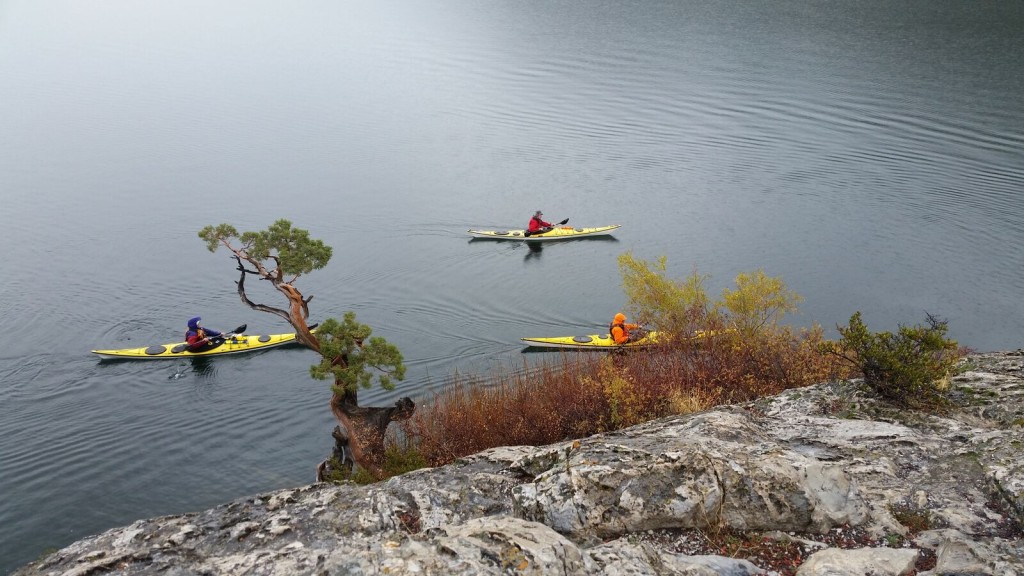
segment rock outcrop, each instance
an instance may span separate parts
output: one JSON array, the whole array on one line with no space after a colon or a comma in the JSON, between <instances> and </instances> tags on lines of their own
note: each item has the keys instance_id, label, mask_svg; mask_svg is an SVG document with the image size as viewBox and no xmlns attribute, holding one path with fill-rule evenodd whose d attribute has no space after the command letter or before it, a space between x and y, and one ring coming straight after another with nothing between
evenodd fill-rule
<instances>
[{"instance_id":1,"label":"rock outcrop","mask_svg":"<svg viewBox=\"0 0 1024 576\"><path fill-rule=\"evenodd\" d=\"M749 403L655 421L617 432L551 446L495 448L438 469L421 470L371 486L313 485L246 498L203 512L145 520L81 540L19 571L15 574L519 574L638 574L745 575L782 573L782 568L753 554L721 554L722 535L754 535L791 551L799 566L784 571L801 575L972 574L1024 576L1024 451L1024 356L1019 352L971 356L972 369L951 381L959 409L942 416L895 410L863 390L858 381L820 384Z\"/></svg>"}]
</instances>

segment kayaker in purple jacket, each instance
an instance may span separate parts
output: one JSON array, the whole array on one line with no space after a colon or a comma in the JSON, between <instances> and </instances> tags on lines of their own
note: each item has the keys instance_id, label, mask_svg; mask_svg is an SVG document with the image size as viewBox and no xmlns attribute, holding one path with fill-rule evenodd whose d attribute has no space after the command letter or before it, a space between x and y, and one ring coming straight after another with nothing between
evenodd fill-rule
<instances>
[{"instance_id":1,"label":"kayaker in purple jacket","mask_svg":"<svg viewBox=\"0 0 1024 576\"><path fill-rule=\"evenodd\" d=\"M192 317L188 322L188 329L184 335L190 351L195 352L214 348L223 343L222 333L212 329L204 328L200 326L201 317Z\"/></svg>"}]
</instances>

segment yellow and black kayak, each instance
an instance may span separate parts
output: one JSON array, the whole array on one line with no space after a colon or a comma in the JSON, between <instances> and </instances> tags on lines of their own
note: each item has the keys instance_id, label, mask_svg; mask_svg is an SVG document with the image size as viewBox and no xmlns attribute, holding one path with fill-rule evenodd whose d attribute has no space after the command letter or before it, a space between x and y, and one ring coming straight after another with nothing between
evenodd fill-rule
<instances>
[{"instance_id":1,"label":"yellow and black kayak","mask_svg":"<svg viewBox=\"0 0 1024 576\"><path fill-rule=\"evenodd\" d=\"M227 334L224 342L215 348L194 352L189 351L186 343L181 342L137 348L106 350L91 350L103 359L125 359L152 360L216 356L251 352L296 343L296 333L265 335L236 334Z\"/></svg>"},{"instance_id":2,"label":"yellow and black kayak","mask_svg":"<svg viewBox=\"0 0 1024 576\"><path fill-rule=\"evenodd\" d=\"M597 334L578 336L544 337L525 337L520 339L532 347L589 350L609 350L649 346L657 342L657 332L649 332L639 339L625 344L615 344L610 335L606 333L602 335Z\"/></svg>"},{"instance_id":3,"label":"yellow and black kayak","mask_svg":"<svg viewBox=\"0 0 1024 576\"><path fill-rule=\"evenodd\" d=\"M615 344L609 333L578 336L544 337L525 337L520 340L532 347L586 350L612 350L628 348L641 348L658 343L658 331L649 331L640 339L624 344ZM720 333L733 332L733 328L718 331L710 330L696 330L690 340L698 340L713 336Z\"/></svg>"},{"instance_id":4,"label":"yellow and black kayak","mask_svg":"<svg viewBox=\"0 0 1024 576\"><path fill-rule=\"evenodd\" d=\"M499 240L526 241L533 242L574 239L584 237L606 235L622 225L609 225L600 227L580 228L569 226L556 226L544 233L533 233L527 234L526 230L470 230L467 232L476 238Z\"/></svg>"}]
</instances>

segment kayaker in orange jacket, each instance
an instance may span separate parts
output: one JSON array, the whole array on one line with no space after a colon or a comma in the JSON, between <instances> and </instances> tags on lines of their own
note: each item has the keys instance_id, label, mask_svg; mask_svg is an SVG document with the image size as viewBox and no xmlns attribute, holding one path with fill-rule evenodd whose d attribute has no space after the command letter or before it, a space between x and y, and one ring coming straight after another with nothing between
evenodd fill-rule
<instances>
[{"instance_id":1,"label":"kayaker in orange jacket","mask_svg":"<svg viewBox=\"0 0 1024 576\"><path fill-rule=\"evenodd\" d=\"M626 315L620 312L615 315L609 328L609 332L616 345L624 344L642 337L642 333L638 332L641 325L626 323ZM631 330L638 331L631 334Z\"/></svg>"}]
</instances>

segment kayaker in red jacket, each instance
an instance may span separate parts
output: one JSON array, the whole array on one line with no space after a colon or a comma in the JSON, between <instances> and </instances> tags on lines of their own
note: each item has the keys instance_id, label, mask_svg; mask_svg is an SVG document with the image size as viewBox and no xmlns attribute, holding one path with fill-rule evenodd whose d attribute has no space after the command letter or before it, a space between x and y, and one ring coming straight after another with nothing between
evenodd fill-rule
<instances>
[{"instance_id":1,"label":"kayaker in red jacket","mask_svg":"<svg viewBox=\"0 0 1024 576\"><path fill-rule=\"evenodd\" d=\"M541 219L543 215L542 211L538 210L529 222L528 230L531 234L545 232L551 229L552 224Z\"/></svg>"},{"instance_id":2,"label":"kayaker in red jacket","mask_svg":"<svg viewBox=\"0 0 1024 576\"><path fill-rule=\"evenodd\" d=\"M644 335L639 331L640 325L626 323L626 316L622 313L617 313L614 317L609 329L609 333L616 344L621 345L640 338ZM630 330L637 331L631 334Z\"/></svg>"},{"instance_id":3,"label":"kayaker in red jacket","mask_svg":"<svg viewBox=\"0 0 1024 576\"><path fill-rule=\"evenodd\" d=\"M204 328L200 326L201 317L192 317L188 322L188 329L185 334L186 342L190 351L194 352L214 348L223 343L222 333L216 330Z\"/></svg>"}]
</instances>

